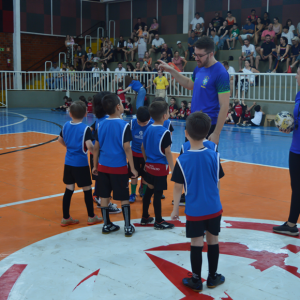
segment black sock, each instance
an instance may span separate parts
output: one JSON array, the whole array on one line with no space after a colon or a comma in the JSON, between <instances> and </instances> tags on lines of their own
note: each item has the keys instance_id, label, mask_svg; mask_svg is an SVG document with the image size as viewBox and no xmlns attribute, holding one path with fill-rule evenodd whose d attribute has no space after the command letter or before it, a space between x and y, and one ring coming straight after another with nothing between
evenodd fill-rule
<instances>
[{"instance_id":1,"label":"black sock","mask_svg":"<svg viewBox=\"0 0 300 300\"><path fill-rule=\"evenodd\" d=\"M109 208L107 207L101 207L101 210L104 222L104 225L110 225L111 223L109 215Z\"/></svg>"},{"instance_id":2,"label":"black sock","mask_svg":"<svg viewBox=\"0 0 300 300\"><path fill-rule=\"evenodd\" d=\"M151 188L147 187L146 191L143 197L143 213L142 217L144 218L148 218L149 217L149 213L148 212L151 198L154 192L154 189L149 189Z\"/></svg>"},{"instance_id":3,"label":"black sock","mask_svg":"<svg viewBox=\"0 0 300 300\"><path fill-rule=\"evenodd\" d=\"M92 195L92 191L91 189L87 191L84 191L85 202L86 204L88 215L89 217L93 218L95 216L94 212L93 199Z\"/></svg>"},{"instance_id":4,"label":"black sock","mask_svg":"<svg viewBox=\"0 0 300 300\"><path fill-rule=\"evenodd\" d=\"M122 205L122 210L125 223L125 227L129 227L130 225L130 204L124 204L126 205Z\"/></svg>"},{"instance_id":5,"label":"black sock","mask_svg":"<svg viewBox=\"0 0 300 300\"><path fill-rule=\"evenodd\" d=\"M193 282L197 282L197 281L201 280L201 276L202 260L202 253L203 247L195 246L191 246L191 250L190 257L193 276L192 278Z\"/></svg>"},{"instance_id":6,"label":"black sock","mask_svg":"<svg viewBox=\"0 0 300 300\"><path fill-rule=\"evenodd\" d=\"M71 198L73 194L74 191L72 191L66 188L65 193L63 197L63 218L65 219L69 219L70 215L69 212L70 208Z\"/></svg>"},{"instance_id":7,"label":"black sock","mask_svg":"<svg viewBox=\"0 0 300 300\"><path fill-rule=\"evenodd\" d=\"M207 255L208 259L209 271L209 275L214 278L217 270L219 257L219 244L214 244L216 245L208 245Z\"/></svg>"},{"instance_id":8,"label":"black sock","mask_svg":"<svg viewBox=\"0 0 300 300\"><path fill-rule=\"evenodd\" d=\"M161 205L161 197L163 193L163 191L155 191L154 194L154 203L153 203L155 215L155 221L156 223L160 223L164 220L162 218Z\"/></svg>"}]
</instances>

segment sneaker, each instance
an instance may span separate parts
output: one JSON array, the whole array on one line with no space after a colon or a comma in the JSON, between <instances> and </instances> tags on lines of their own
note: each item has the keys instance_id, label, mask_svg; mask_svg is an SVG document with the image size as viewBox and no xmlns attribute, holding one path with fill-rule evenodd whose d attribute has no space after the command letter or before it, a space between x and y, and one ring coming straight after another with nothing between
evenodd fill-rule
<instances>
[{"instance_id":1,"label":"sneaker","mask_svg":"<svg viewBox=\"0 0 300 300\"><path fill-rule=\"evenodd\" d=\"M129 198L129 202L132 203L134 203L136 200L136 194L131 194Z\"/></svg>"},{"instance_id":2,"label":"sneaker","mask_svg":"<svg viewBox=\"0 0 300 300\"><path fill-rule=\"evenodd\" d=\"M215 278L214 278L210 275L208 276L207 281L207 287L210 288L214 288L218 286L219 285L223 284L225 281L225 277L223 275L215 273Z\"/></svg>"},{"instance_id":3,"label":"sneaker","mask_svg":"<svg viewBox=\"0 0 300 300\"><path fill-rule=\"evenodd\" d=\"M124 227L125 235L125 237L131 237L135 231L135 228L131 223L130 226L126 227Z\"/></svg>"},{"instance_id":4,"label":"sneaker","mask_svg":"<svg viewBox=\"0 0 300 300\"><path fill-rule=\"evenodd\" d=\"M140 224L143 225L145 225L153 223L154 219L155 218L151 217L146 218L142 217Z\"/></svg>"},{"instance_id":5,"label":"sneaker","mask_svg":"<svg viewBox=\"0 0 300 300\"><path fill-rule=\"evenodd\" d=\"M118 208L116 204L110 202L108 206L109 210L109 214L117 214L122 212L123 211L119 208Z\"/></svg>"},{"instance_id":6,"label":"sneaker","mask_svg":"<svg viewBox=\"0 0 300 300\"><path fill-rule=\"evenodd\" d=\"M165 199L165 196L163 195L162 194L161 199Z\"/></svg>"},{"instance_id":7,"label":"sneaker","mask_svg":"<svg viewBox=\"0 0 300 300\"><path fill-rule=\"evenodd\" d=\"M93 218L89 217L87 223L89 225L94 225L99 223L103 221L103 218L101 217L99 217L96 215L95 214Z\"/></svg>"},{"instance_id":8,"label":"sneaker","mask_svg":"<svg viewBox=\"0 0 300 300\"><path fill-rule=\"evenodd\" d=\"M229 49L230 50L232 50L231 46Z\"/></svg>"},{"instance_id":9,"label":"sneaker","mask_svg":"<svg viewBox=\"0 0 300 300\"><path fill-rule=\"evenodd\" d=\"M295 236L299 235L299 231L296 225L293 227L288 226L286 221L283 225L279 226L277 226L273 227L273 231L277 233L285 234L293 236Z\"/></svg>"},{"instance_id":10,"label":"sneaker","mask_svg":"<svg viewBox=\"0 0 300 300\"><path fill-rule=\"evenodd\" d=\"M112 232L118 231L120 228L121 227L112 223L108 224L110 225L104 225L102 229L102 234L108 234Z\"/></svg>"},{"instance_id":11,"label":"sneaker","mask_svg":"<svg viewBox=\"0 0 300 300\"><path fill-rule=\"evenodd\" d=\"M249 127L253 126L251 124L247 124L243 126Z\"/></svg>"},{"instance_id":12,"label":"sneaker","mask_svg":"<svg viewBox=\"0 0 300 300\"><path fill-rule=\"evenodd\" d=\"M97 202L97 205L101 206L101 198L96 196L93 196L93 199L96 204Z\"/></svg>"},{"instance_id":13,"label":"sneaker","mask_svg":"<svg viewBox=\"0 0 300 300\"><path fill-rule=\"evenodd\" d=\"M154 229L159 230L171 229L175 227L175 225L167 222L163 220L161 223L159 223L155 222L154 225Z\"/></svg>"},{"instance_id":14,"label":"sneaker","mask_svg":"<svg viewBox=\"0 0 300 300\"><path fill-rule=\"evenodd\" d=\"M70 225L74 225L79 223L79 220L73 219L71 218L73 217L69 217L69 219L66 219L62 218L60 226L61 225L63 227L69 226Z\"/></svg>"},{"instance_id":15,"label":"sneaker","mask_svg":"<svg viewBox=\"0 0 300 300\"><path fill-rule=\"evenodd\" d=\"M203 286L202 281L200 278L195 284L192 279L193 278L183 278L182 282L183 284L191 289L196 292L200 292L203 290Z\"/></svg>"}]
</instances>

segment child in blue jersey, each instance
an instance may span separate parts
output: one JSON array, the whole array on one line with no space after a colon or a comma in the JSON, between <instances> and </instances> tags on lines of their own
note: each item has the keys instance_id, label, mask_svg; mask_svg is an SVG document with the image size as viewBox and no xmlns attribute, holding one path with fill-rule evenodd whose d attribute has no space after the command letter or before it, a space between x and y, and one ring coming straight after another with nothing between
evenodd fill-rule
<instances>
[{"instance_id":1,"label":"child in blue jersey","mask_svg":"<svg viewBox=\"0 0 300 300\"><path fill-rule=\"evenodd\" d=\"M168 104L164 101L154 101L149 107L149 112L154 122L144 133L143 139L142 150L145 161L145 180L148 186L143 199L143 213L141 221L141 225L146 225L153 222L153 218L149 216L148 209L149 211L150 199L154 193L154 206L155 218L154 229L164 230L165 229L170 229L174 227L174 225L163 220L161 210L161 198L164 190L167 190L167 176L169 173L169 166L172 172L174 167L173 163L173 159L171 151L171 133L163 125L165 120L168 120L169 114Z\"/></svg>"},{"instance_id":2,"label":"child in blue jersey","mask_svg":"<svg viewBox=\"0 0 300 300\"><path fill-rule=\"evenodd\" d=\"M94 123L90 128L91 128L93 134L93 138L92 141L94 145L97 138L99 124L108 117L108 116L104 110L102 104L102 98L106 95L111 93L103 91L93 96L93 111L97 119ZM97 204L97 208L101 208L101 198L96 195L96 190L98 176L92 174L92 178L95 182L95 188L93 198L94 200ZM117 205L112 203L113 202L109 202L109 206L108 204L110 214L114 214L121 213L121 209L117 208ZM93 161L93 154L94 153L90 152L90 161L91 171L92 171L94 166Z\"/></svg>"},{"instance_id":3,"label":"child in blue jersey","mask_svg":"<svg viewBox=\"0 0 300 300\"><path fill-rule=\"evenodd\" d=\"M131 237L135 230L134 226L130 222L129 186L128 175L127 158L131 168L131 172L135 178L138 174L134 167L132 153L130 145L132 138L130 127L128 123L121 119L124 108L120 99L116 94L111 93L102 98L102 105L109 117L100 123L98 129L98 134L94 149L94 163L93 174L98 176L96 193L101 199L101 208L104 221L104 225L102 229L102 234L108 234L121 228L111 222L109 216L109 200L112 190L114 200L122 201L122 211L124 216L125 224L124 230L125 232L125 237Z\"/></svg>"},{"instance_id":4,"label":"child in blue jersey","mask_svg":"<svg viewBox=\"0 0 300 300\"><path fill-rule=\"evenodd\" d=\"M93 200L91 186L92 185L88 161L87 150L92 152L94 147L92 143L92 134L90 128L82 122L87 113L86 106L82 101L75 101L70 107L70 116L73 120L65 123L58 139L61 144L67 148L65 159L64 175L63 180L66 185L65 193L63 199L63 218L60 225L63 227L70 225L78 224L79 221L71 218L69 213L71 198L75 188L75 182L78 187L82 188L84 192L85 201L88 213L88 225L96 224L102 221L102 218L100 218L94 214Z\"/></svg>"},{"instance_id":5,"label":"child in blue jersey","mask_svg":"<svg viewBox=\"0 0 300 300\"><path fill-rule=\"evenodd\" d=\"M142 176L141 182L141 186L143 183L143 188L142 195L144 195L146 190L147 186L144 181L144 173L145 161L142 152L141 148L143 140L143 135L146 130L150 125L154 123L154 121L150 119L150 114L148 108L144 106L142 106L137 109L136 119L131 120L130 125L131 130L132 134L132 149L134 166L138 173L138 176ZM135 202L136 198L137 178L131 178L131 194L129 200L130 204L131 203ZM132 177L132 173L130 171L130 165L129 167L129 176Z\"/></svg>"},{"instance_id":6,"label":"child in blue jersey","mask_svg":"<svg viewBox=\"0 0 300 300\"><path fill-rule=\"evenodd\" d=\"M208 258L209 274L207 280L207 288L213 288L225 282L225 277L216 273L218 264L219 254L218 235L220 231L220 226L222 210L218 187L220 162L219 154L214 150L204 147L204 140L210 130L211 120L206 113L199 112L195 112L188 117L186 123L186 136L190 143L190 149L178 157L171 180L175 182L174 189L174 207L171 216L172 220L179 220L179 205L182 189L184 187L186 199L185 213L186 215L186 236L191 239L191 253L190 257L193 275L192 278L184 278L182 282L186 286L200 293L203 288L201 276L203 241L204 231L206 231L206 238L208 246L207 254Z\"/></svg>"}]
</instances>

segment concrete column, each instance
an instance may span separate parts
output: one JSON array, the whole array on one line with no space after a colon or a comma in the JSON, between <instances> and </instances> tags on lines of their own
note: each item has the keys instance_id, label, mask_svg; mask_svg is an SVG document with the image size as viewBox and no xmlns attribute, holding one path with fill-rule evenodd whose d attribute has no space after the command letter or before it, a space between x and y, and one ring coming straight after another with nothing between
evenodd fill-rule
<instances>
[{"instance_id":1,"label":"concrete column","mask_svg":"<svg viewBox=\"0 0 300 300\"><path fill-rule=\"evenodd\" d=\"M183 33L188 33L189 25L191 21L194 17L195 13L195 9L196 5L195 0L184 0L183 3Z\"/></svg>"},{"instance_id":2,"label":"concrete column","mask_svg":"<svg viewBox=\"0 0 300 300\"><path fill-rule=\"evenodd\" d=\"M13 44L13 57L14 71L21 71L21 43L20 22L20 0L13 0L13 13L14 23ZM21 89L22 87L21 74L19 73L15 73L14 84L14 88L17 89Z\"/></svg>"}]
</instances>

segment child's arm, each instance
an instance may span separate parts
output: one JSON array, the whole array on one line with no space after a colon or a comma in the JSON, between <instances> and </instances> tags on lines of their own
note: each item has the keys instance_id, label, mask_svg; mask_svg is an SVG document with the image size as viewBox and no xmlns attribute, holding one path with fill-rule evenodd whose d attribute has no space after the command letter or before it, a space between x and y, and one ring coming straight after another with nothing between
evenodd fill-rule
<instances>
[{"instance_id":1,"label":"child's arm","mask_svg":"<svg viewBox=\"0 0 300 300\"><path fill-rule=\"evenodd\" d=\"M91 140L89 140L85 141L85 143L87 148L90 152L91 153L95 152L94 151L94 146Z\"/></svg>"},{"instance_id":2,"label":"child's arm","mask_svg":"<svg viewBox=\"0 0 300 300\"><path fill-rule=\"evenodd\" d=\"M173 210L171 215L171 219L174 220L178 220L179 218L179 205L182 192L183 186L183 184L176 183L174 184L173 195L174 203Z\"/></svg>"},{"instance_id":3,"label":"child's arm","mask_svg":"<svg viewBox=\"0 0 300 300\"><path fill-rule=\"evenodd\" d=\"M166 148L165 149L165 155L166 157L172 173L174 169L174 167L173 158L171 150L171 145Z\"/></svg>"},{"instance_id":4,"label":"child's arm","mask_svg":"<svg viewBox=\"0 0 300 300\"><path fill-rule=\"evenodd\" d=\"M66 145L62 137L60 136L59 135L58 142L61 144L65 147L66 147Z\"/></svg>"},{"instance_id":5,"label":"child's arm","mask_svg":"<svg viewBox=\"0 0 300 300\"><path fill-rule=\"evenodd\" d=\"M98 175L98 168L97 170L99 155L100 146L98 141L96 139L93 152L93 160L94 166L92 172L94 175Z\"/></svg>"},{"instance_id":6,"label":"child's arm","mask_svg":"<svg viewBox=\"0 0 300 300\"><path fill-rule=\"evenodd\" d=\"M134 178L137 178L138 177L138 173L135 169L134 167L132 151L130 146L130 142L125 142L123 146L124 150L130 166L132 174L134 175Z\"/></svg>"},{"instance_id":7,"label":"child's arm","mask_svg":"<svg viewBox=\"0 0 300 300\"><path fill-rule=\"evenodd\" d=\"M147 158L145 150L143 145L142 143L141 150L145 161L146 163Z\"/></svg>"}]
</instances>

